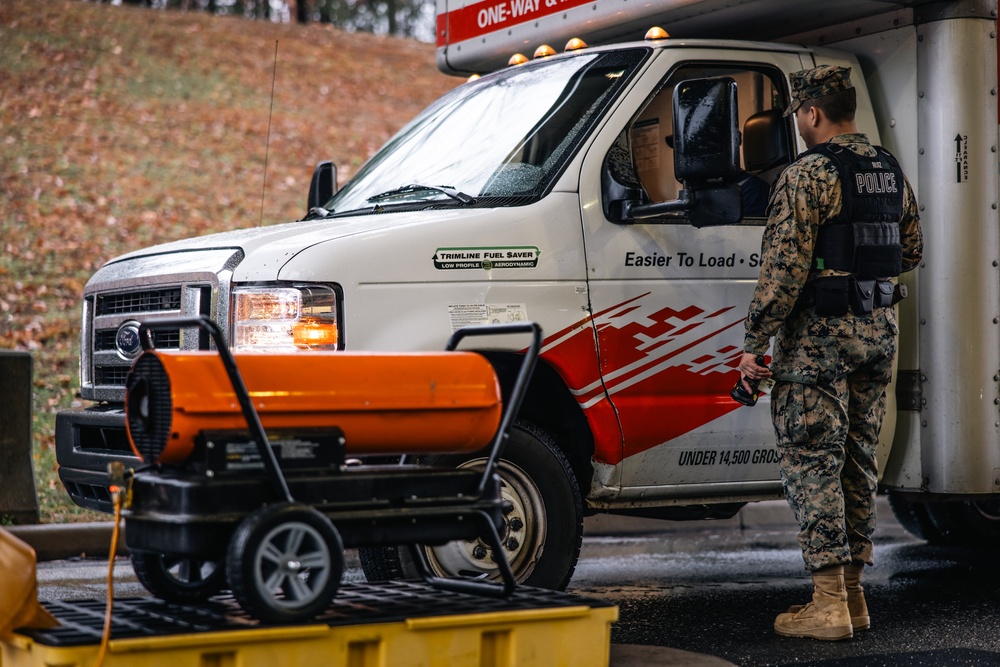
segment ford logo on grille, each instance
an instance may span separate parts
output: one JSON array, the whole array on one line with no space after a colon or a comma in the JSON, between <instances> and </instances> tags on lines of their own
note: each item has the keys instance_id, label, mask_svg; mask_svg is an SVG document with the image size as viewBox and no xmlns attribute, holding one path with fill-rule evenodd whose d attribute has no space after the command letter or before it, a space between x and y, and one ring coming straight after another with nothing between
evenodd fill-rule
<instances>
[{"instance_id":1,"label":"ford logo on grille","mask_svg":"<svg viewBox=\"0 0 1000 667\"><path fill-rule=\"evenodd\" d=\"M134 359L138 356L142 349L139 333L139 323L134 321L129 321L122 324L118 329L115 338L115 346L118 353L123 359L129 360Z\"/></svg>"}]
</instances>

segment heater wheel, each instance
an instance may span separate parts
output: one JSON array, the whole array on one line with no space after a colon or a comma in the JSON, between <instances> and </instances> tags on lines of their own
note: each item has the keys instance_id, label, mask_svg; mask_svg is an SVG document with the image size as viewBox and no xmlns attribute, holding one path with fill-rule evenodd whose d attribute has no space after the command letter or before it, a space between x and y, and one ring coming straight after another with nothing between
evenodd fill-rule
<instances>
[{"instance_id":1,"label":"heater wheel","mask_svg":"<svg viewBox=\"0 0 1000 667\"><path fill-rule=\"evenodd\" d=\"M164 600L177 603L189 603L202 601L221 591L226 584L224 564L221 560L208 560L184 556L168 555L147 551L133 550L131 554L131 562L137 578L149 592Z\"/></svg>"},{"instance_id":2,"label":"heater wheel","mask_svg":"<svg viewBox=\"0 0 1000 667\"><path fill-rule=\"evenodd\" d=\"M226 572L233 593L243 609L264 622L291 623L310 619L328 607L339 587L344 567L344 547L339 533L327 517L311 507L292 503L278 503L265 507L246 517L237 528L230 542L226 562Z\"/></svg>"}]
</instances>

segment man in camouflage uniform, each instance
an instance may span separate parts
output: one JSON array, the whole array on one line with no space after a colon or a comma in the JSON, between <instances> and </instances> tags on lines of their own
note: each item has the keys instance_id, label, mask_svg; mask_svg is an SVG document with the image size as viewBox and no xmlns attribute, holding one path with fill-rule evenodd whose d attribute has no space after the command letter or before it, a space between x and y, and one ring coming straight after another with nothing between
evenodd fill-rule
<instances>
[{"instance_id":1,"label":"man in camouflage uniform","mask_svg":"<svg viewBox=\"0 0 1000 667\"><path fill-rule=\"evenodd\" d=\"M771 404L785 494L800 526L799 542L814 585L812 601L777 616L774 630L783 636L843 639L870 625L860 581L864 565L873 563L872 533L874 529L877 470L875 452L896 350L897 325L893 308L877 301L874 307L855 304L835 316L818 313L816 281L823 278L854 280L852 273L824 268L824 261L814 255L819 230L841 213L845 188L853 187L854 178L842 184L835 159L809 150L783 172L776 185L762 242L763 263L749 311L740 370L744 379L774 378ZM850 68L824 66L791 74L793 100L785 115L795 114L798 130L808 148L850 152L892 164L904 191L899 195L896 176L882 176L896 197L886 199L899 211L894 274L914 268L921 259L923 243L913 191L890 154L876 150L855 125L856 93L850 82ZM756 363L756 356L766 354L771 336L775 338L771 370ZM892 291L888 280L878 284Z\"/></svg>"}]
</instances>

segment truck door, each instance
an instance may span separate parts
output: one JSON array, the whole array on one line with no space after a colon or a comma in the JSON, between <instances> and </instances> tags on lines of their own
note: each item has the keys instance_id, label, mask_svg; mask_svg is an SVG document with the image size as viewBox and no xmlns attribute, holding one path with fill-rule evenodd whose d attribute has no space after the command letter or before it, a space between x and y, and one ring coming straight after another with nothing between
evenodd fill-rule
<instances>
[{"instance_id":1,"label":"truck door","mask_svg":"<svg viewBox=\"0 0 1000 667\"><path fill-rule=\"evenodd\" d=\"M593 388L594 396L607 392L624 437L621 451L597 451L598 465L607 468L597 478L620 481L619 500L647 501L684 496L748 495L777 492L779 474L767 396L754 408L742 407L728 396L737 377L744 332L743 323L757 278L767 197L772 182L794 157L794 123L781 115L789 99L786 72L802 69L798 53L742 53L738 62L721 62L719 51L679 52L664 48L630 98L589 153L580 182L592 313L597 333L603 386ZM616 178L635 179L645 203L677 199L682 185L674 179L671 96L679 81L727 76L736 82L741 140L743 218L735 225L694 228L683 214L646 224L621 224L606 209L608 169L632 172Z\"/></svg>"}]
</instances>

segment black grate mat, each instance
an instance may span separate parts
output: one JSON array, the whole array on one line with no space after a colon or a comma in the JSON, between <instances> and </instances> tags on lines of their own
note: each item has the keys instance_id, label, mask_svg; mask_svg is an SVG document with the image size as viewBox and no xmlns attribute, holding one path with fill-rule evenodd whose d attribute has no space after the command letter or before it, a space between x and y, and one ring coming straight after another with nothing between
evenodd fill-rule
<instances>
[{"instance_id":1,"label":"black grate mat","mask_svg":"<svg viewBox=\"0 0 1000 667\"><path fill-rule=\"evenodd\" d=\"M444 591L419 581L393 581L373 584L346 584L341 587L329 609L311 623L339 626L400 622L406 619L581 606L597 608L614 606L613 602L583 597L567 593L529 587L519 587L506 599ZM149 597L115 599L110 638L119 639L270 627L277 626L260 622L246 615L231 595L224 594L197 605L180 605ZM60 622L60 627L46 630L25 630L20 632L47 646L78 646L99 643L103 630L106 602L98 599L79 600L41 601Z\"/></svg>"}]
</instances>

